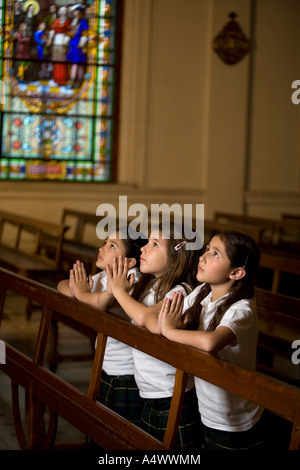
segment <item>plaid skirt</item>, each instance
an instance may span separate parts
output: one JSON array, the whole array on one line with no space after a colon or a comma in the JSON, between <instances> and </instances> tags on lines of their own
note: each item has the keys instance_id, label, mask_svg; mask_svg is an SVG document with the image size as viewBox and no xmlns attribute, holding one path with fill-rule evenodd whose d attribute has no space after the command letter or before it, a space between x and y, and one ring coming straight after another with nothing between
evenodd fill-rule
<instances>
[{"instance_id":1,"label":"plaid skirt","mask_svg":"<svg viewBox=\"0 0 300 470\"><path fill-rule=\"evenodd\" d=\"M253 427L248 430L240 432L230 432L214 429L204 426L204 443L202 449L205 450L210 451L243 450L256 450L261 451L268 450L268 446L269 444L268 439L270 432L270 423L271 425L269 413L265 410L257 423Z\"/></svg>"},{"instance_id":2,"label":"plaid skirt","mask_svg":"<svg viewBox=\"0 0 300 470\"><path fill-rule=\"evenodd\" d=\"M185 393L185 396L180 420L176 443L174 449L177 450L192 451L196 452L200 450L203 440L203 435L195 389L193 388ZM142 424L142 428L154 437L163 442L163 440L167 425L172 397L157 399L143 399L144 405L141 417Z\"/></svg>"},{"instance_id":3,"label":"plaid skirt","mask_svg":"<svg viewBox=\"0 0 300 470\"><path fill-rule=\"evenodd\" d=\"M142 423L140 420L142 408L142 400L139 395L139 390L137 386L133 375L114 376L108 375L102 370L100 387L98 397L98 401L133 423L138 426Z\"/></svg>"}]
</instances>

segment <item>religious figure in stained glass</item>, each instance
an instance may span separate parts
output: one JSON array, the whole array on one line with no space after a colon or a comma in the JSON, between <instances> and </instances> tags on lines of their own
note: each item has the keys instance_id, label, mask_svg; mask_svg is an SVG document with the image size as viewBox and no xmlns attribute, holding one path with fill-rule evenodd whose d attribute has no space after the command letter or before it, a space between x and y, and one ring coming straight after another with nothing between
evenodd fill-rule
<instances>
[{"instance_id":1,"label":"religious figure in stained glass","mask_svg":"<svg viewBox=\"0 0 300 470\"><path fill-rule=\"evenodd\" d=\"M83 3L71 3L61 0L54 4L52 0L34 0L18 1L6 0L0 14L2 28L1 41L0 71L5 88L5 102L2 106L1 118L2 138L0 161L0 179L51 179L75 181L110 181L112 172L114 118L117 65L116 60L117 0L87 0Z\"/></svg>"}]
</instances>

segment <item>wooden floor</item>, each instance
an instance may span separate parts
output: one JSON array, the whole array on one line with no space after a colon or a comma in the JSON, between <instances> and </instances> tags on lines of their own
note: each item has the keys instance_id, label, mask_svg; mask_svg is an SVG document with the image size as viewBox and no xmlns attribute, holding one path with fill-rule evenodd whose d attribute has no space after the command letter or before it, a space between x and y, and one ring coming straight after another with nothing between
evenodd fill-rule
<instances>
[{"instance_id":1,"label":"wooden floor","mask_svg":"<svg viewBox=\"0 0 300 470\"><path fill-rule=\"evenodd\" d=\"M37 305L33 311L32 318L28 321L24 314L25 304L24 299L13 294L9 293L6 301L4 315L0 330L0 339L13 346L19 350L32 357L39 323L40 313ZM11 403L11 389L10 378L0 370L0 450L18 450L19 446L14 427ZM71 362L59 364L56 373L70 383L82 390L86 392L91 371L91 362ZM74 352L85 354L90 353L90 344L88 339L66 326L60 325L59 346L59 352L66 354ZM59 418L58 429L56 442L71 442L84 440L84 436L71 426L70 424ZM24 423L26 423L25 402L23 390L21 390L21 399L23 416L25 416Z\"/></svg>"}]
</instances>

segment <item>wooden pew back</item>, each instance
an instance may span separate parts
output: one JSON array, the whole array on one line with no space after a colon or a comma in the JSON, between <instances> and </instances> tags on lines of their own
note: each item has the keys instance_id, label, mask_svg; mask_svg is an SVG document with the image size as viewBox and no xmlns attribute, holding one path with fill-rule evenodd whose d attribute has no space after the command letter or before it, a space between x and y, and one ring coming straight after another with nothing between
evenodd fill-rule
<instances>
[{"instance_id":1,"label":"wooden pew back","mask_svg":"<svg viewBox=\"0 0 300 470\"><path fill-rule=\"evenodd\" d=\"M174 445L187 375L192 374L258 403L292 422L292 429L289 447L293 449L300 449L300 390L277 382L256 372L247 371L235 365L223 361L214 356L186 346L172 342L158 335L154 335L142 328L132 325L113 315L65 297L56 291L45 286L7 271L0 269L1 305L2 309L7 288L43 305L40 327L33 360L7 345L6 365L1 365L2 371L8 374L12 380L13 400L16 428L21 448L51 448L55 437L55 424L58 414L64 418L96 442L106 449L169 449ZM161 443L96 401L107 335L173 365L177 369L176 380L168 424L163 443ZM43 367L44 356L49 328L53 310L98 332L98 338L88 394L84 394ZM28 391L30 412L27 439L21 424L17 392L19 384ZM44 428L42 414L45 404L50 410L50 423L48 433Z\"/></svg>"},{"instance_id":2,"label":"wooden pew back","mask_svg":"<svg viewBox=\"0 0 300 470\"><path fill-rule=\"evenodd\" d=\"M86 244L90 245L96 241L100 245L100 240L96 236L96 226L100 219L97 215L92 213L81 211L75 209L65 208L63 211L61 219L61 223L70 226L70 229L68 233L67 239L69 239L76 243L82 244ZM92 235L89 230L90 226L92 229Z\"/></svg>"},{"instance_id":3,"label":"wooden pew back","mask_svg":"<svg viewBox=\"0 0 300 470\"><path fill-rule=\"evenodd\" d=\"M262 250L260 260L260 269L258 277L258 282L262 282L264 278L267 279L268 271L270 272L270 280L271 278L270 290L274 293L282 293L300 298L300 259L296 258L291 258L276 254L266 253ZM262 283L257 286L266 287ZM285 279L285 282L280 282Z\"/></svg>"},{"instance_id":4,"label":"wooden pew back","mask_svg":"<svg viewBox=\"0 0 300 470\"><path fill-rule=\"evenodd\" d=\"M262 229L261 240L261 244L270 247L274 247L291 250L299 254L300 252L300 228L298 220L286 219L278 220L261 217L223 212L219 211L215 213L215 221L231 224L240 224L246 226L258 227Z\"/></svg>"},{"instance_id":5,"label":"wooden pew back","mask_svg":"<svg viewBox=\"0 0 300 470\"><path fill-rule=\"evenodd\" d=\"M292 364L291 357L293 351L291 347L294 341L300 339L300 299L295 298L267 291L263 289L257 288L255 290L256 294L257 310L259 325L258 354L257 357L257 370L294 385L300 388L300 368Z\"/></svg>"},{"instance_id":6,"label":"wooden pew back","mask_svg":"<svg viewBox=\"0 0 300 470\"><path fill-rule=\"evenodd\" d=\"M36 271L42 271L44 265L44 269L59 268L61 249L65 233L68 227L62 224L53 223L3 211L0 211L0 247L1 251L0 256L4 264L8 264L11 269L15 268L17 272L34 271L34 266L36 266ZM55 239L55 248L53 256L49 257L47 253L43 248L42 241L43 237L49 235ZM25 267L28 266L28 271Z\"/></svg>"},{"instance_id":7,"label":"wooden pew back","mask_svg":"<svg viewBox=\"0 0 300 470\"><path fill-rule=\"evenodd\" d=\"M237 231L244 233L250 236L259 244L261 243L262 233L263 235L263 229L260 227L242 224L243 223L236 222L229 224L226 222L209 220L205 220L204 225L205 243L208 243L213 236L218 233L230 230Z\"/></svg>"},{"instance_id":8,"label":"wooden pew back","mask_svg":"<svg viewBox=\"0 0 300 470\"><path fill-rule=\"evenodd\" d=\"M298 225L296 226L300 226L300 215L298 214L293 214L283 213L281 216L282 220L289 220L294 222Z\"/></svg>"}]
</instances>

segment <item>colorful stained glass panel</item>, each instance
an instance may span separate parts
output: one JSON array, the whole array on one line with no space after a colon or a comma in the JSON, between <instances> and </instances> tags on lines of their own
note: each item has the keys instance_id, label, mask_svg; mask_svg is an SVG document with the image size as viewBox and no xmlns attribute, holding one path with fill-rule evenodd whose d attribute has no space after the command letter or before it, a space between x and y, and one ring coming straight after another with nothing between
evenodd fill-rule
<instances>
[{"instance_id":1,"label":"colorful stained glass panel","mask_svg":"<svg viewBox=\"0 0 300 470\"><path fill-rule=\"evenodd\" d=\"M114 147L116 128L115 117L118 76L118 64L117 37L120 14L117 0L90 0L80 3L57 1L56 6L49 0L31 0L21 1L3 0L0 16L2 26L0 40L0 70L3 88L3 96L1 108L1 124L2 138L0 158L0 179L5 180L25 180L108 181L112 179L115 151Z\"/></svg>"}]
</instances>

